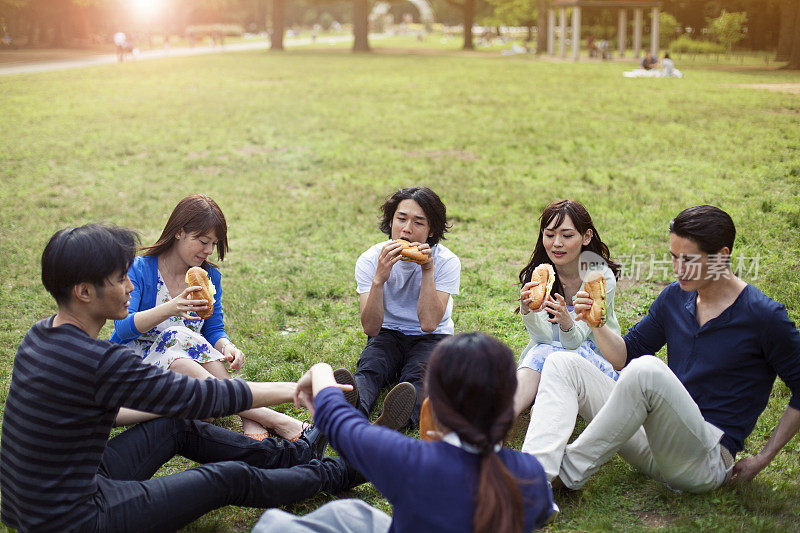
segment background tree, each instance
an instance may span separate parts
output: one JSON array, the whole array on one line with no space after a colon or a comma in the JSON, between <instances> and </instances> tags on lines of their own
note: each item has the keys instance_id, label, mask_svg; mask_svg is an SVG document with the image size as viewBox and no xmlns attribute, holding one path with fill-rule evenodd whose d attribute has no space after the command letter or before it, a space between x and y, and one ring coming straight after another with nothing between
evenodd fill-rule
<instances>
[{"instance_id":1,"label":"background tree","mask_svg":"<svg viewBox=\"0 0 800 533\"><path fill-rule=\"evenodd\" d=\"M726 47L728 54L732 52L733 45L744 38L743 28L747 20L747 13L730 13L723 9L719 16L709 21L709 28L717 39L719 43Z\"/></svg>"},{"instance_id":2,"label":"background tree","mask_svg":"<svg viewBox=\"0 0 800 533\"><path fill-rule=\"evenodd\" d=\"M795 21L800 4L800 0L781 0L780 11L781 15L780 24L779 38L776 56L776 61L787 61L791 58L794 32L795 28Z\"/></svg>"},{"instance_id":3,"label":"background tree","mask_svg":"<svg viewBox=\"0 0 800 533\"><path fill-rule=\"evenodd\" d=\"M540 55L546 52L547 44L547 37L549 29L548 24L548 12L550 5L550 0L537 0L537 43L536 54Z\"/></svg>"},{"instance_id":4,"label":"background tree","mask_svg":"<svg viewBox=\"0 0 800 533\"><path fill-rule=\"evenodd\" d=\"M532 40L532 27L536 25L536 20L537 4L539 0L486 0L492 10L491 15L486 19L492 21L493 25L523 26L528 28L527 42Z\"/></svg>"},{"instance_id":5,"label":"background tree","mask_svg":"<svg viewBox=\"0 0 800 533\"><path fill-rule=\"evenodd\" d=\"M354 36L353 49L354 52L367 52L371 50L368 39L369 23L369 16L371 4L369 0L353 0L353 38Z\"/></svg>"},{"instance_id":6,"label":"background tree","mask_svg":"<svg viewBox=\"0 0 800 533\"><path fill-rule=\"evenodd\" d=\"M676 38L681 27L676 18L669 13L661 12L659 15L659 36L661 47L665 48Z\"/></svg>"},{"instance_id":7,"label":"background tree","mask_svg":"<svg viewBox=\"0 0 800 533\"><path fill-rule=\"evenodd\" d=\"M274 51L283 51L284 49L283 43L285 32L285 16L286 0L272 0L271 26L270 41L270 49Z\"/></svg>"},{"instance_id":8,"label":"background tree","mask_svg":"<svg viewBox=\"0 0 800 533\"><path fill-rule=\"evenodd\" d=\"M800 0L795 0L795 14L793 27L791 33L791 39L792 43L790 56L786 68L795 70L800 69Z\"/></svg>"},{"instance_id":9,"label":"background tree","mask_svg":"<svg viewBox=\"0 0 800 533\"><path fill-rule=\"evenodd\" d=\"M463 32L463 50L474 50L473 31L473 27L475 20L475 6L476 0L463 0L460 2L453 0L445 0L451 5L457 8L462 12Z\"/></svg>"}]
</instances>

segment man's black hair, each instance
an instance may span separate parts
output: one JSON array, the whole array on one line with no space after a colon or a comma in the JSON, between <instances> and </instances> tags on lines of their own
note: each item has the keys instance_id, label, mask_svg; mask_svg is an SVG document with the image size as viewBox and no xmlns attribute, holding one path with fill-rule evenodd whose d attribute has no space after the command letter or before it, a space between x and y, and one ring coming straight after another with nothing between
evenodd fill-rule
<instances>
[{"instance_id":1,"label":"man's black hair","mask_svg":"<svg viewBox=\"0 0 800 533\"><path fill-rule=\"evenodd\" d=\"M683 211L670 222L670 233L691 240L696 243L701 250L708 254L717 254L723 247L727 247L732 253L736 232L734 222L726 212L714 206L708 205L701 205L688 208Z\"/></svg>"},{"instance_id":2,"label":"man's black hair","mask_svg":"<svg viewBox=\"0 0 800 533\"><path fill-rule=\"evenodd\" d=\"M382 215L379 227L381 231L391 237L391 226L395 212L400 202L407 199L414 200L422 209L429 223L431 236L425 241L431 246L436 244L441 240L445 239L444 235L451 227L447 222L446 207L437 194L428 187L412 187L399 190L389 197L381 207Z\"/></svg>"},{"instance_id":3,"label":"man's black hair","mask_svg":"<svg viewBox=\"0 0 800 533\"><path fill-rule=\"evenodd\" d=\"M66 228L55 233L50 239L44 250L41 258L42 278L43 285L60 306L69 303L72 288L79 283L89 282L99 287L103 286L107 278L117 273L126 273L134 258L139 240L138 234L132 230L104 223L92 223L80 227Z\"/></svg>"}]
</instances>

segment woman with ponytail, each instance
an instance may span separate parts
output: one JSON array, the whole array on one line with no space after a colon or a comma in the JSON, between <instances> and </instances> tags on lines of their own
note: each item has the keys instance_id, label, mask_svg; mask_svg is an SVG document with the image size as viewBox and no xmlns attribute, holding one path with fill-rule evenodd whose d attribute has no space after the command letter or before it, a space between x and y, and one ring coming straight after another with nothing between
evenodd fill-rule
<instances>
[{"instance_id":1,"label":"woman with ponytail","mask_svg":"<svg viewBox=\"0 0 800 533\"><path fill-rule=\"evenodd\" d=\"M423 442L382 427L370 425L363 415L349 404L336 384L331 367L323 362L313 366L297 383L295 402L307 407L333 447L393 504L392 518L358 500L340 500L327 504L306 517L291 517L280 511L268 510L254 531L300 530L329 531L320 525L351 531L470 532L480 533L497 531L516 533L532 530L544 524L554 512L552 494L541 466L533 456L502 447L503 439L514 421L513 400L516 384L516 366L511 349L495 339L479 332L448 337L436 346L429 361L425 384L441 441Z\"/></svg>"}]
</instances>

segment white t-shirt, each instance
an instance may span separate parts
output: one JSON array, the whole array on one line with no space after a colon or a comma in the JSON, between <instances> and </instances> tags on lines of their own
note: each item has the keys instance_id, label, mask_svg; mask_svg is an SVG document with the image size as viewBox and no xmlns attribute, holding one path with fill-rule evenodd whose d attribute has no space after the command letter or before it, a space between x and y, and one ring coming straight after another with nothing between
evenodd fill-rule
<instances>
[{"instance_id":1,"label":"white t-shirt","mask_svg":"<svg viewBox=\"0 0 800 533\"><path fill-rule=\"evenodd\" d=\"M390 275L383 288L384 308L383 328L395 330L407 335L425 335L420 326L417 310L422 278L421 266L415 263L399 260L392 268ZM454 295L459 293L461 263L457 256L440 243L431 247L434 266L434 279L436 290ZM358 293L362 294L370 292L373 277L376 271L378 258L382 249L388 241L384 241L371 247L360 256L356 263L355 272ZM438 334L454 334L454 325L451 318L453 302L452 295L448 300L447 306L441 322L433 333Z\"/></svg>"}]
</instances>

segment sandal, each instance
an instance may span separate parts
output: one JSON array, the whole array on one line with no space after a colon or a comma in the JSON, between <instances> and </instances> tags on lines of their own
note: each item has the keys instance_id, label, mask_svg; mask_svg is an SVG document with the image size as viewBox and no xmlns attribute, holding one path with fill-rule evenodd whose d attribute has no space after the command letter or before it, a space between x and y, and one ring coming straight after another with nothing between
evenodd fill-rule
<instances>
[{"instance_id":1,"label":"sandal","mask_svg":"<svg viewBox=\"0 0 800 533\"><path fill-rule=\"evenodd\" d=\"M284 439L289 441L294 442L298 441L312 426L313 425L307 422L302 422L302 427L300 433L298 434L294 437L289 439Z\"/></svg>"}]
</instances>

